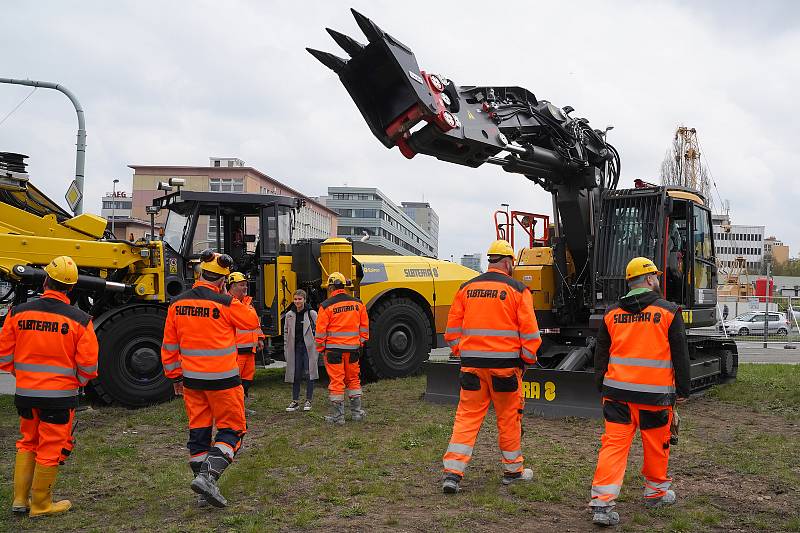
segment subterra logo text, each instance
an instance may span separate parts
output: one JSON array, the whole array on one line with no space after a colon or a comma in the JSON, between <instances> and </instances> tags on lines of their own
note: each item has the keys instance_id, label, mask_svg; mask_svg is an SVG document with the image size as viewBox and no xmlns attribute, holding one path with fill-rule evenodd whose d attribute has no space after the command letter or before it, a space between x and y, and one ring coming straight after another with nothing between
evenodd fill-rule
<instances>
[{"instance_id":1,"label":"subterra logo text","mask_svg":"<svg viewBox=\"0 0 800 533\"><path fill-rule=\"evenodd\" d=\"M403 271L405 277L429 277L438 278L438 268L408 268Z\"/></svg>"}]
</instances>

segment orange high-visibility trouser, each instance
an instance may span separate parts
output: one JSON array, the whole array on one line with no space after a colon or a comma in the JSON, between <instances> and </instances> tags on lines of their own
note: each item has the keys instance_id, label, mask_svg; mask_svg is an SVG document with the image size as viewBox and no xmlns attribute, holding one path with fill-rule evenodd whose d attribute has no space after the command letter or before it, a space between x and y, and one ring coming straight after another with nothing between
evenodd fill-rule
<instances>
[{"instance_id":1,"label":"orange high-visibility trouser","mask_svg":"<svg viewBox=\"0 0 800 533\"><path fill-rule=\"evenodd\" d=\"M189 422L189 440L187 444L191 457L190 462L203 462L209 452L223 455L231 462L240 447L242 438L247 431L244 409L244 395L242 386L236 386L225 390L201 390L184 388L184 401ZM212 427L216 426L217 432L212 442Z\"/></svg>"},{"instance_id":2,"label":"orange high-visibility trouser","mask_svg":"<svg viewBox=\"0 0 800 533\"><path fill-rule=\"evenodd\" d=\"M20 451L32 452L36 454L36 462L44 466L56 466L64 463L74 448L73 424L74 418L74 409L57 409L17 408L20 415L20 432L22 436L16 443L16 448Z\"/></svg>"},{"instance_id":3,"label":"orange high-visibility trouser","mask_svg":"<svg viewBox=\"0 0 800 533\"><path fill-rule=\"evenodd\" d=\"M252 382L255 374L255 353L250 352L248 353L239 353L237 356L237 361L241 379Z\"/></svg>"},{"instance_id":4,"label":"orange high-visibility trouser","mask_svg":"<svg viewBox=\"0 0 800 533\"><path fill-rule=\"evenodd\" d=\"M344 401L345 387L349 398L357 397L362 395L360 379L360 373L359 352L348 352L328 351L325 355L325 365L329 380L329 384L328 388L330 401Z\"/></svg>"},{"instance_id":5,"label":"orange high-visibility trouser","mask_svg":"<svg viewBox=\"0 0 800 533\"><path fill-rule=\"evenodd\" d=\"M601 438L601 448L591 490L591 505L601 507L612 505L619 494L624 478L629 450L638 427L642 438L644 457L642 472L645 479L644 490L644 498L661 498L670 487L672 479L667 475L669 456L670 425L672 418L672 407L638 404L618 401L605 398L603 404L605 423L605 432Z\"/></svg>"},{"instance_id":6,"label":"orange high-visibility trouser","mask_svg":"<svg viewBox=\"0 0 800 533\"><path fill-rule=\"evenodd\" d=\"M518 368L480 368L462 367L460 377L460 398L455 417L452 436L443 460L444 472L462 476L471 457L475 441L491 401L495 409L499 434L498 438L504 474L512 475L523 472L524 459L521 449L521 423L524 406L524 396L522 388L522 370Z\"/></svg>"}]
</instances>

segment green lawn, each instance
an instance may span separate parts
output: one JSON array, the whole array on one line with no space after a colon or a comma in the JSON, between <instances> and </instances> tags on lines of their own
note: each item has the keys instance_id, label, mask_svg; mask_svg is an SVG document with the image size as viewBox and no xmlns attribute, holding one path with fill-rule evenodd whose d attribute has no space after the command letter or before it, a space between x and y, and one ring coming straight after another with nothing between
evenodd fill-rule
<instances>
[{"instance_id":1,"label":"green lawn","mask_svg":"<svg viewBox=\"0 0 800 533\"><path fill-rule=\"evenodd\" d=\"M75 508L66 516L35 520L13 518L9 510L0 511L0 531L257 531L340 530L453 531L513 530L532 531L585 531L591 528L586 504L602 426L600 421L526 419L523 448L537 478L529 485L504 488L499 485L500 471L493 414L488 416L460 494L447 497L440 492L441 455L449 439L453 407L430 405L421 400L424 376L369 384L365 388L366 423L333 428L324 424L325 391L319 388L313 413L285 413L290 393L279 372L259 371L255 392L257 397L243 451L223 477L222 488L231 505L223 510L194 508L186 459L185 415L180 401L135 411L107 408L79 414L76 450L61 473L55 493L72 499ZM800 467L800 432L796 423L800 402L797 394L800 366L742 365L739 380L691 402L683 409L684 425L679 446L673 450L671 469L680 503L672 508L649 513L641 503L640 444L634 446L618 508L623 518L620 531L800 531ZM0 498L10 507L12 470L17 419L10 396L0 398L0 472Z\"/></svg>"}]
</instances>

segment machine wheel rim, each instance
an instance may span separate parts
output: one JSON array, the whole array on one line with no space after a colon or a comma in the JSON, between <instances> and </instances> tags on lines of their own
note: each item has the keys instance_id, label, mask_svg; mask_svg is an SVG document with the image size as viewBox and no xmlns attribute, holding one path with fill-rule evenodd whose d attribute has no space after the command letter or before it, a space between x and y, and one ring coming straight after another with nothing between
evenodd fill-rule
<instances>
[{"instance_id":1,"label":"machine wheel rim","mask_svg":"<svg viewBox=\"0 0 800 533\"><path fill-rule=\"evenodd\" d=\"M124 377L131 382L138 383L149 383L161 376L162 368L160 357L160 341L149 337L128 340L121 349L123 363L122 368Z\"/></svg>"},{"instance_id":2,"label":"machine wheel rim","mask_svg":"<svg viewBox=\"0 0 800 533\"><path fill-rule=\"evenodd\" d=\"M384 340L385 354L388 355L386 362L391 366L397 368L401 368L408 364L414 358L417 348L414 335L413 326L400 320L391 326Z\"/></svg>"}]
</instances>

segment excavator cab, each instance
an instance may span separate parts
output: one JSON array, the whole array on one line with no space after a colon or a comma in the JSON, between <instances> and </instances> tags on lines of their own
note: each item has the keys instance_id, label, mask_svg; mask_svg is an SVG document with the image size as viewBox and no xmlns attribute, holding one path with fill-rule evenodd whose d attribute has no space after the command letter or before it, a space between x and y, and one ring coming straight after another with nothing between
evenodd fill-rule
<instances>
[{"instance_id":1,"label":"excavator cab","mask_svg":"<svg viewBox=\"0 0 800 533\"><path fill-rule=\"evenodd\" d=\"M713 325L716 321L716 272L711 214L699 193L684 188L652 186L648 185L632 189L606 191L601 198L600 215L595 248L595 319L628 291L624 276L625 266L630 259L638 256L651 257L663 273L660 280L662 293L666 299L681 306L687 326L700 327Z\"/></svg>"},{"instance_id":2,"label":"excavator cab","mask_svg":"<svg viewBox=\"0 0 800 533\"><path fill-rule=\"evenodd\" d=\"M280 313L292 299L285 294L289 287L284 268L278 266L287 263L291 267L291 234L295 209L299 207L297 199L289 197L242 193L181 191L154 200L154 206L168 211L163 240L167 271L165 280L167 296L173 297L192 286L197 274L201 252L206 249L228 254L234 259L234 270L242 272L248 278L254 305L261 315L262 328L267 335L280 335Z\"/></svg>"}]
</instances>

